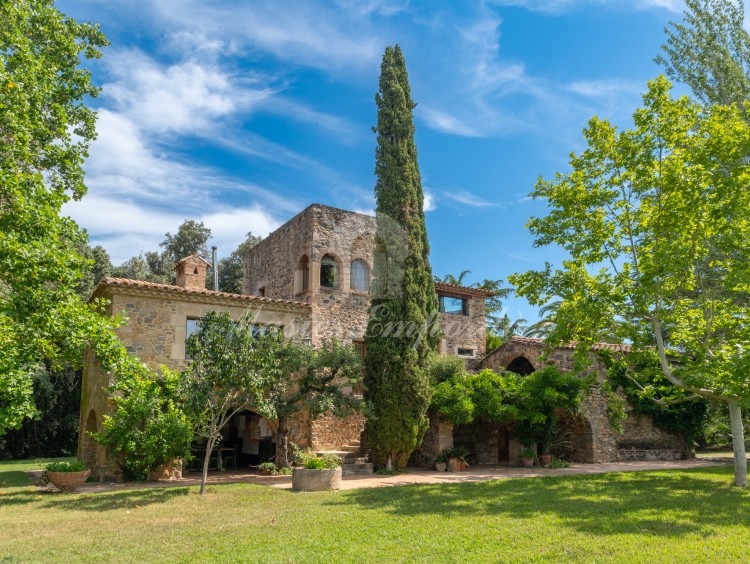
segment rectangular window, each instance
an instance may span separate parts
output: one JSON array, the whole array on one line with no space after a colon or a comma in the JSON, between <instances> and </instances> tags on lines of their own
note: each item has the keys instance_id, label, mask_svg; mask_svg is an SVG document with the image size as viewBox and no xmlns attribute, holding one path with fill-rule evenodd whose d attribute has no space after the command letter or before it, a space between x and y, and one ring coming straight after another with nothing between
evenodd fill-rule
<instances>
[{"instance_id":1,"label":"rectangular window","mask_svg":"<svg viewBox=\"0 0 750 564\"><path fill-rule=\"evenodd\" d=\"M474 351L474 349L468 348L457 348L457 356L462 357L471 357L473 358L475 356Z\"/></svg>"},{"instance_id":2,"label":"rectangular window","mask_svg":"<svg viewBox=\"0 0 750 564\"><path fill-rule=\"evenodd\" d=\"M186 322L186 326L185 341L187 345L187 339L198 330L197 323L199 319L193 318L187 318ZM185 359L188 361L189 357L186 347L185 352Z\"/></svg>"},{"instance_id":3,"label":"rectangular window","mask_svg":"<svg viewBox=\"0 0 750 564\"><path fill-rule=\"evenodd\" d=\"M468 315L467 299L450 296L439 295L439 312L457 315Z\"/></svg>"}]
</instances>

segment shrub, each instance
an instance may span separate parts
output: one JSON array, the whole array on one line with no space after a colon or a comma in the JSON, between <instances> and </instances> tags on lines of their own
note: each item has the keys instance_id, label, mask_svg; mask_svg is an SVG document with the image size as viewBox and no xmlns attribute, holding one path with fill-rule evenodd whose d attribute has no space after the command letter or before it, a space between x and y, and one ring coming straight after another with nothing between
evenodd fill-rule
<instances>
[{"instance_id":1,"label":"shrub","mask_svg":"<svg viewBox=\"0 0 750 564\"><path fill-rule=\"evenodd\" d=\"M308 449L309 450L299 451L296 453L295 464L303 467L307 469L319 469L319 470L336 468L343 464L343 460L338 456L334 454L329 454L317 455Z\"/></svg>"},{"instance_id":2,"label":"shrub","mask_svg":"<svg viewBox=\"0 0 750 564\"><path fill-rule=\"evenodd\" d=\"M262 472L267 472L273 475L277 475L278 471L275 462L265 462L258 465L258 470Z\"/></svg>"},{"instance_id":3,"label":"shrub","mask_svg":"<svg viewBox=\"0 0 750 564\"><path fill-rule=\"evenodd\" d=\"M119 380L113 390L119 393L112 398L116 408L112 416L105 417L101 433L91 434L98 442L110 447L127 480L145 481L151 471L173 459L186 456L189 452L193 434L192 424L180 408L175 397L179 374L163 369L161 377L149 372L140 372Z\"/></svg>"},{"instance_id":4,"label":"shrub","mask_svg":"<svg viewBox=\"0 0 750 564\"><path fill-rule=\"evenodd\" d=\"M88 469L87 465L84 462L77 460L73 461L63 461L53 462L46 465L46 471L51 472L77 472L84 471Z\"/></svg>"}]
</instances>

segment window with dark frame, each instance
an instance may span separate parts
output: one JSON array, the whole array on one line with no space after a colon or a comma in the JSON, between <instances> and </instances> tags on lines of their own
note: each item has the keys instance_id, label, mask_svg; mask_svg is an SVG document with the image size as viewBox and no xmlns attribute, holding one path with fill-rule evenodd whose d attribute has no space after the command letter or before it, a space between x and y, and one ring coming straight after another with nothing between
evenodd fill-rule
<instances>
[{"instance_id":1,"label":"window with dark frame","mask_svg":"<svg viewBox=\"0 0 750 564\"><path fill-rule=\"evenodd\" d=\"M474 349L470 348L457 348L457 356L464 357L473 357L475 356Z\"/></svg>"},{"instance_id":2,"label":"window with dark frame","mask_svg":"<svg viewBox=\"0 0 750 564\"><path fill-rule=\"evenodd\" d=\"M468 300L465 298L461 298L453 296L443 295L439 295L439 312L456 315L468 315Z\"/></svg>"}]
</instances>

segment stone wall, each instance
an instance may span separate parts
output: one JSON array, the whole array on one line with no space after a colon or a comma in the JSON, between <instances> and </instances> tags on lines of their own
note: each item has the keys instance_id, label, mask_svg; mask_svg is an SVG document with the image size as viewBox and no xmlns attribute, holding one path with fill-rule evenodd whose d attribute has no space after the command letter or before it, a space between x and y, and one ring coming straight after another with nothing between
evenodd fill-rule
<instances>
[{"instance_id":1,"label":"stone wall","mask_svg":"<svg viewBox=\"0 0 750 564\"><path fill-rule=\"evenodd\" d=\"M429 426L425 433L421 446L412 453L409 462L410 466L432 467L438 454L447 448L453 446L453 424L441 420L437 414L433 412L428 412Z\"/></svg>"},{"instance_id":2,"label":"stone wall","mask_svg":"<svg viewBox=\"0 0 750 564\"><path fill-rule=\"evenodd\" d=\"M228 312L235 320L249 312L256 323L280 326L293 338L303 339L310 326L310 308L306 305L207 291L187 290L173 286L116 279L109 279L98 287L94 297L106 297L110 302L106 312L109 316L120 313L127 317L127 323L117 329L116 333L129 353L136 356L153 370L158 370L161 365L178 370L185 367L185 344L187 319L198 319L210 311ZM93 412L97 431L105 415L111 413L107 390L111 383L110 376L103 371L94 355L88 353L85 358L82 385L81 419L79 425L79 457L94 462L97 474L112 474L115 470L108 452L91 441L85 440L87 424L89 428ZM309 434L309 430L301 429L300 434Z\"/></svg>"},{"instance_id":3,"label":"stone wall","mask_svg":"<svg viewBox=\"0 0 750 564\"><path fill-rule=\"evenodd\" d=\"M486 349L485 301L485 297L467 296L456 295L467 300L467 315L444 313L439 313L438 318L443 340L441 344L443 354L460 356L458 349L470 349L474 351L473 355L468 357L473 359L481 357ZM451 295L440 290L438 294Z\"/></svg>"},{"instance_id":4,"label":"stone wall","mask_svg":"<svg viewBox=\"0 0 750 564\"><path fill-rule=\"evenodd\" d=\"M327 414L319 417L312 421L311 426L311 443L312 449L316 451L327 450L336 450L340 447L347 445L354 441L360 440L361 434L364 428L365 418L360 412L343 418L339 418L331 414Z\"/></svg>"},{"instance_id":5,"label":"stone wall","mask_svg":"<svg viewBox=\"0 0 750 564\"><path fill-rule=\"evenodd\" d=\"M574 461L583 462L609 462L623 459L623 449L652 449L662 451L674 449L681 450L686 455L684 443L681 437L655 426L652 419L645 415L634 415L632 406L626 405L629 416L625 423L624 433L620 436L612 429L606 410L606 396L600 390L606 376L606 369L596 358L592 358L591 372L595 374L596 380L583 403L578 417L568 421L566 429L572 434L575 449L574 454ZM536 371L544 366L540 358L545 348L542 340L514 337L486 356L481 363L481 367L496 370L503 370L518 358L526 358ZM558 347L549 352L547 363L563 371L572 371L574 366L573 357L575 352L572 347Z\"/></svg>"}]
</instances>

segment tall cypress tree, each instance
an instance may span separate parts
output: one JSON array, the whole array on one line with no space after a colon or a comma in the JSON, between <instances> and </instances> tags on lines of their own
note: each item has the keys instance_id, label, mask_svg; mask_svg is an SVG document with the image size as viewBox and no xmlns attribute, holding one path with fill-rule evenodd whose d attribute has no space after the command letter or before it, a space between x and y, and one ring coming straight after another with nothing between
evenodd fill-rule
<instances>
[{"instance_id":1,"label":"tall cypress tree","mask_svg":"<svg viewBox=\"0 0 750 564\"><path fill-rule=\"evenodd\" d=\"M429 380L424 367L427 356L435 348L440 337L437 321L437 301L432 274L428 259L429 249L423 210L423 194L414 140L413 107L405 62L399 45L385 48L376 103L378 109L376 161L376 196L377 228L370 314L366 339L365 399L369 409L364 433L373 460L389 469L405 467L411 452L420 444L428 424L426 413L430 399Z\"/></svg>"}]
</instances>

